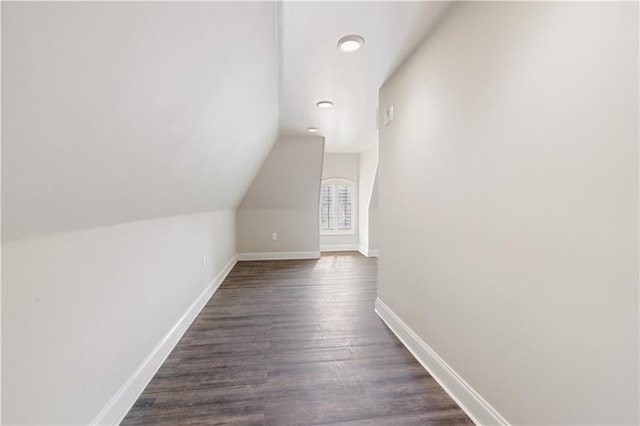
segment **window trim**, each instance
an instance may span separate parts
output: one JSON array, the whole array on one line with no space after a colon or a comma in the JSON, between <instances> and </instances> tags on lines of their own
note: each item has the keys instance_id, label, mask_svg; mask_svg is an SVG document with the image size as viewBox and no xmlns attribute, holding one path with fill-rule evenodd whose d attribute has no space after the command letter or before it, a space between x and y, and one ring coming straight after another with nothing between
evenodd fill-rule
<instances>
[{"instance_id":1,"label":"window trim","mask_svg":"<svg viewBox=\"0 0 640 426\"><path fill-rule=\"evenodd\" d=\"M356 189L354 182L348 179L342 178L329 178L322 180L321 184L319 205L318 209L319 213L319 225L320 235L332 236L345 235L355 235L357 223L356 224L357 212L357 202L355 189ZM335 203L334 211L336 223L336 229L328 230L322 230L322 187L328 185L333 185L335 188L334 193L337 201L337 184L345 184L349 186L351 190L351 229L345 230L341 230L337 229L337 223L338 217L337 210L338 203Z\"/></svg>"}]
</instances>

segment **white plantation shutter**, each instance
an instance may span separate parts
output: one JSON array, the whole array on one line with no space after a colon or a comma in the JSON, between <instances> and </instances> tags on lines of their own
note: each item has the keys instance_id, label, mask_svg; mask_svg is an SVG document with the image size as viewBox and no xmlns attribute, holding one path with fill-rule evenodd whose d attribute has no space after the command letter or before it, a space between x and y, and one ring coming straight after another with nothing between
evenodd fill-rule
<instances>
[{"instance_id":1,"label":"white plantation shutter","mask_svg":"<svg viewBox=\"0 0 640 426\"><path fill-rule=\"evenodd\" d=\"M338 214L338 230L351 230L351 187L346 184L337 184L338 200L337 206Z\"/></svg>"},{"instance_id":2,"label":"white plantation shutter","mask_svg":"<svg viewBox=\"0 0 640 426\"><path fill-rule=\"evenodd\" d=\"M321 230L331 230L335 229L335 186L331 185L323 185L321 191L321 210L320 214L321 220Z\"/></svg>"},{"instance_id":3,"label":"white plantation shutter","mask_svg":"<svg viewBox=\"0 0 640 426\"><path fill-rule=\"evenodd\" d=\"M349 182L341 180L328 180L323 183L321 189L320 211L321 231L327 233L332 233L351 232L353 228L352 219L352 203L353 185Z\"/></svg>"}]
</instances>

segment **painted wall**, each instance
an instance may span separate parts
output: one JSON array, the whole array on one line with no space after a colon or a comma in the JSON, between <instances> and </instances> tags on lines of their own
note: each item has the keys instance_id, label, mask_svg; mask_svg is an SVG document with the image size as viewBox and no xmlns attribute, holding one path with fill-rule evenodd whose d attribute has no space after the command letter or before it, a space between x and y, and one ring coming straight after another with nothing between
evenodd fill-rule
<instances>
[{"instance_id":1,"label":"painted wall","mask_svg":"<svg viewBox=\"0 0 640 426\"><path fill-rule=\"evenodd\" d=\"M237 243L238 253L243 254L249 253L302 252L315 256L319 256L319 215L318 208L324 145L324 140L320 137L284 137L277 141L258 173L237 210ZM278 240L271 239L273 232L278 234Z\"/></svg>"},{"instance_id":2,"label":"painted wall","mask_svg":"<svg viewBox=\"0 0 640 426\"><path fill-rule=\"evenodd\" d=\"M7 3L2 5L2 389L2 422L9 424L85 424L91 421L173 327L235 255L235 210L278 135L278 95L276 13L274 3L205 3L59 2L55 3Z\"/></svg>"},{"instance_id":3,"label":"painted wall","mask_svg":"<svg viewBox=\"0 0 640 426\"><path fill-rule=\"evenodd\" d=\"M384 85L380 93L381 112L393 105L395 119L380 131L380 228L379 298L511 424L639 424L638 372L639 306L638 277L638 88L638 3L512 2L458 3L446 19Z\"/></svg>"},{"instance_id":4,"label":"painted wall","mask_svg":"<svg viewBox=\"0 0 640 426\"><path fill-rule=\"evenodd\" d=\"M358 214L359 220L358 225L358 243L360 252L368 254L370 250L377 250L375 235L372 237L375 232L377 211L377 186L375 189L376 195L374 200L374 181L376 180L378 164L378 144L366 150L360 152L358 156L359 185L359 205ZM371 205L372 201L376 202L375 208ZM372 212L372 207L376 210Z\"/></svg>"},{"instance_id":5,"label":"painted wall","mask_svg":"<svg viewBox=\"0 0 640 426\"><path fill-rule=\"evenodd\" d=\"M2 247L2 389L2 424L87 424L92 420L172 328L190 306L235 255L235 213L227 210L132 223L6 243Z\"/></svg>"},{"instance_id":6,"label":"painted wall","mask_svg":"<svg viewBox=\"0 0 640 426\"><path fill-rule=\"evenodd\" d=\"M322 180L337 178L345 179L353 183L352 217L353 223L353 234L331 235L320 235L320 246L321 250L356 250L358 245L358 227L359 219L358 215L359 207L359 198L358 153L325 153L324 156L322 174Z\"/></svg>"},{"instance_id":7,"label":"painted wall","mask_svg":"<svg viewBox=\"0 0 640 426\"><path fill-rule=\"evenodd\" d=\"M278 135L278 85L274 2L49 2L13 3L2 4L2 239L11 240L140 220L236 208Z\"/></svg>"}]
</instances>

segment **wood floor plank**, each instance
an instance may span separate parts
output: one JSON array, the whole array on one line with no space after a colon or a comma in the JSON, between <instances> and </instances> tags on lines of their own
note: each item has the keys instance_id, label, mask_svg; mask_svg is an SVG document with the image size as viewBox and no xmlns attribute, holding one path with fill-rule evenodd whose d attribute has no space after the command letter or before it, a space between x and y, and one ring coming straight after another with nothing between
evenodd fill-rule
<instances>
[{"instance_id":1,"label":"wood floor plank","mask_svg":"<svg viewBox=\"0 0 640 426\"><path fill-rule=\"evenodd\" d=\"M372 310L376 296L377 260L354 253L324 254L320 260L260 261L238 263L197 318L127 415L122 424L186 424L306 425L317 424L374 425L474 424L416 361Z\"/></svg>"}]
</instances>

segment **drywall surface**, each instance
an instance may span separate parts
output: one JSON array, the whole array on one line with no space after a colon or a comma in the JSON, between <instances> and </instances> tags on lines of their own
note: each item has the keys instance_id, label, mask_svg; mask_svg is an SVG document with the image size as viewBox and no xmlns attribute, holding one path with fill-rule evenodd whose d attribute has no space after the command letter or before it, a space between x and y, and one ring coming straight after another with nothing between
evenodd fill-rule
<instances>
[{"instance_id":1,"label":"drywall surface","mask_svg":"<svg viewBox=\"0 0 640 426\"><path fill-rule=\"evenodd\" d=\"M2 247L2 389L3 424L86 424L90 422L162 339L214 278L235 255L235 215L233 211L217 211L192 215L145 221L5 243Z\"/></svg>"},{"instance_id":2,"label":"drywall surface","mask_svg":"<svg viewBox=\"0 0 640 426\"><path fill-rule=\"evenodd\" d=\"M380 130L379 199L380 237L379 298L511 424L639 424L638 341L638 138L638 3L512 2L458 3L447 18L381 88L380 111L394 105L394 120Z\"/></svg>"},{"instance_id":3,"label":"drywall surface","mask_svg":"<svg viewBox=\"0 0 640 426\"><path fill-rule=\"evenodd\" d=\"M336 178L349 180L355 184L358 182L358 153L325 153L323 162L322 177L323 180Z\"/></svg>"},{"instance_id":4,"label":"drywall surface","mask_svg":"<svg viewBox=\"0 0 640 426\"><path fill-rule=\"evenodd\" d=\"M377 246L371 244L370 234L373 232L369 229L375 226L375 218L372 222L370 208L374 187L374 182L376 178L378 165L378 146L376 145L368 149L360 152L358 156L359 168L359 180L358 184L359 190L359 203L358 243L361 250L377 249Z\"/></svg>"},{"instance_id":5,"label":"drywall surface","mask_svg":"<svg viewBox=\"0 0 640 426\"><path fill-rule=\"evenodd\" d=\"M358 215L359 207L358 202L359 198L358 153L325 153L323 163L322 180L333 179L337 178L347 180L353 183L352 208L353 232L349 234L331 235L320 235L320 246L321 250L347 248L355 248L358 244Z\"/></svg>"},{"instance_id":6,"label":"drywall surface","mask_svg":"<svg viewBox=\"0 0 640 426\"><path fill-rule=\"evenodd\" d=\"M314 215L311 209L238 209L237 213L239 253L280 252L299 252L318 251L318 232L312 232L318 230L317 214ZM277 240L273 240L273 233L277 233Z\"/></svg>"},{"instance_id":7,"label":"drywall surface","mask_svg":"<svg viewBox=\"0 0 640 426\"><path fill-rule=\"evenodd\" d=\"M2 236L5 241L140 220L236 207L278 136L278 85L274 2L11 2L2 4Z\"/></svg>"},{"instance_id":8,"label":"drywall surface","mask_svg":"<svg viewBox=\"0 0 640 426\"><path fill-rule=\"evenodd\" d=\"M313 251L319 251L319 213L318 209L324 142L322 137L283 137L276 142L247 192L237 211L237 245L238 253ZM272 239L272 233L278 233L277 240Z\"/></svg>"}]
</instances>

